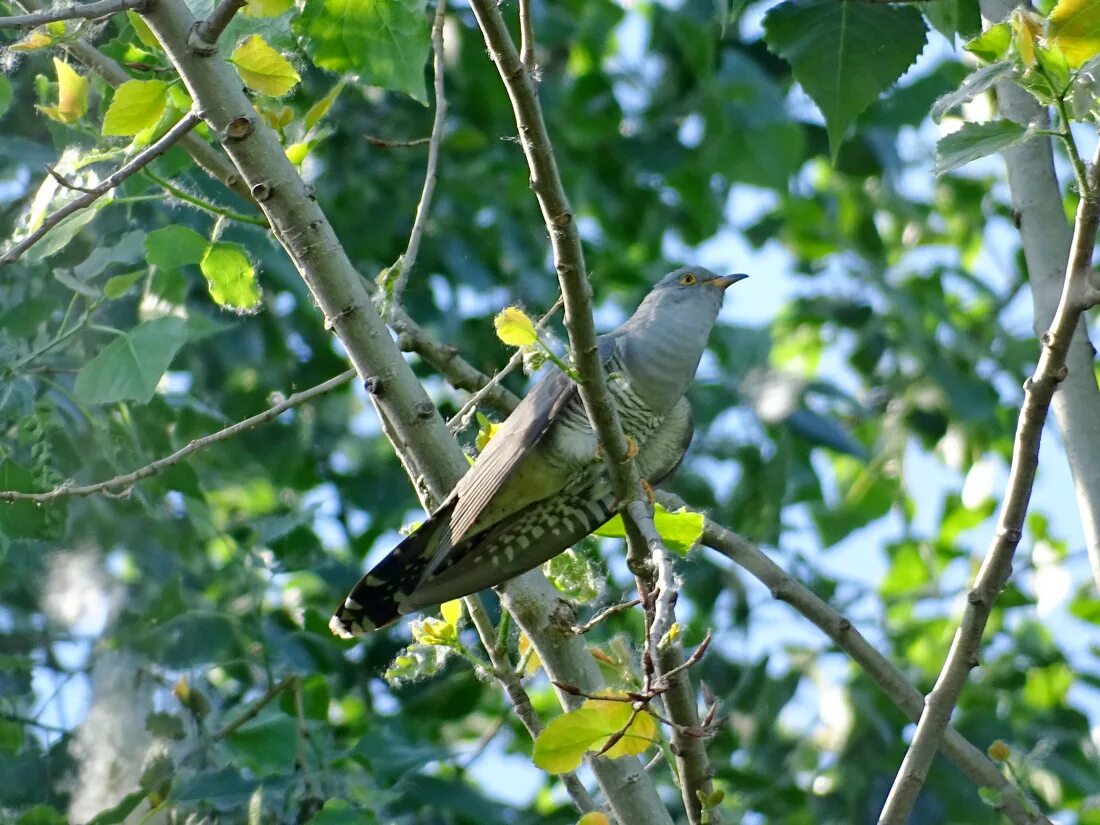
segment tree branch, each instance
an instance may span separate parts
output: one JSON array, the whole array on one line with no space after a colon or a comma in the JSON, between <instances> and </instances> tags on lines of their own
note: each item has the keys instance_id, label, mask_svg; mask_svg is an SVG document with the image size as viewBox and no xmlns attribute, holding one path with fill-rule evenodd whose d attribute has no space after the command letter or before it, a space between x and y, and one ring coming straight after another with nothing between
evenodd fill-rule
<instances>
[{"instance_id":1,"label":"tree branch","mask_svg":"<svg viewBox=\"0 0 1100 825\"><path fill-rule=\"evenodd\" d=\"M57 21L78 19L95 20L129 9L139 10L145 6L147 0L97 0L97 2L75 5L60 6L46 10L14 16L0 17L0 29L19 28L31 28Z\"/></svg>"},{"instance_id":2,"label":"tree branch","mask_svg":"<svg viewBox=\"0 0 1100 825\"><path fill-rule=\"evenodd\" d=\"M1064 212L1062 192L1055 172L1052 141L1037 136L1004 152L1004 156L1013 205L1016 213L1034 306L1034 329L1038 336L1050 327L1061 297L1072 233ZM1056 393L1051 406L1070 467L1094 582L1100 590L1100 449L1100 394L1094 369L1095 350L1089 340L1087 326L1079 322L1065 359L1069 374ZM1006 117L1023 125L1050 123L1048 112L1030 94L1010 81L1000 81L996 88L998 105ZM982 15L991 22L1005 19L1018 4L1015 0L981 0Z\"/></svg>"},{"instance_id":3,"label":"tree branch","mask_svg":"<svg viewBox=\"0 0 1100 825\"><path fill-rule=\"evenodd\" d=\"M775 598L787 603L821 630L865 672L894 704L914 722L920 717L924 704L921 693L908 682L903 673L895 666L846 619L796 579L788 574L751 542L707 518L705 522L702 542L744 569L766 586ZM1053 825L1048 819L1028 809L1022 801L1020 792L983 753L952 728L948 727L939 748L977 787L992 787L1001 793L995 809L1015 825ZM675 495L660 493L657 498L669 509L677 509L685 503Z\"/></svg>"},{"instance_id":4,"label":"tree branch","mask_svg":"<svg viewBox=\"0 0 1100 825\"><path fill-rule=\"evenodd\" d=\"M1024 385L1025 395L1018 419L1008 484L994 537L968 597L963 619L933 690L926 699L925 708L881 814L879 825L903 825L908 821L942 737L971 669L978 666L981 638L995 600L1010 575L1013 554L1021 538L1038 462L1041 434L1054 392L1067 375L1066 358L1083 310L1082 294L1087 286L1100 218L1100 202L1096 194L1100 145L1089 173L1089 188L1080 196L1065 283L1051 328L1041 338L1043 349L1034 374Z\"/></svg>"},{"instance_id":5,"label":"tree branch","mask_svg":"<svg viewBox=\"0 0 1100 825\"><path fill-rule=\"evenodd\" d=\"M164 153L200 122L199 116L192 112L187 114L157 141L143 150L97 185L88 189L44 219L42 223L25 237L0 255L0 268L12 263L24 252L40 240L54 227L66 218L90 205L100 197Z\"/></svg>"},{"instance_id":6,"label":"tree branch","mask_svg":"<svg viewBox=\"0 0 1100 825\"><path fill-rule=\"evenodd\" d=\"M190 36L192 48L206 51L211 54L215 53L217 41L238 11L247 4L247 0L220 0L207 18L196 25Z\"/></svg>"},{"instance_id":7,"label":"tree branch","mask_svg":"<svg viewBox=\"0 0 1100 825\"><path fill-rule=\"evenodd\" d=\"M437 170L447 111L447 104L444 85L445 75L443 33L446 7L446 0L438 0L431 32L433 55L435 110L429 143L424 182L413 225L401 263L400 271L392 287L392 293L389 299L391 306L396 307L401 305L402 296L417 259L422 238L426 227L437 178Z\"/></svg>"},{"instance_id":8,"label":"tree branch","mask_svg":"<svg viewBox=\"0 0 1100 825\"><path fill-rule=\"evenodd\" d=\"M184 447L169 455L156 460L132 472L89 485L77 486L62 484L47 492L35 493L12 491L0 491L0 501L30 501L38 503L47 503L61 498L86 496L98 493L117 495L141 480L154 476L202 449L235 436L242 432L273 420L285 412L346 383L355 376L354 370L348 370L339 375L309 389L293 394L281 402L258 414L228 426L219 431L191 441Z\"/></svg>"},{"instance_id":9,"label":"tree branch","mask_svg":"<svg viewBox=\"0 0 1100 825\"><path fill-rule=\"evenodd\" d=\"M195 19L181 0L160 0L144 15L206 119L223 144L324 313L328 325L336 332L383 418L390 423L395 449L411 460L420 475L413 481L422 483L439 501L468 468L467 459L445 426L369 300L364 280L351 266L330 225L284 153L273 131L255 114L233 69L222 60L200 57L185 42ZM605 763L595 773L614 811L627 811L620 821L636 825L669 825L670 821L651 779L642 772L637 759L627 758ZM572 666L595 665L577 638L572 660L559 672L560 679L574 681ZM538 573L524 577L544 588L538 597L547 605L555 604L551 585ZM540 653L548 653L552 643L533 627L525 629ZM522 585L514 589L517 594L529 594Z\"/></svg>"}]
</instances>

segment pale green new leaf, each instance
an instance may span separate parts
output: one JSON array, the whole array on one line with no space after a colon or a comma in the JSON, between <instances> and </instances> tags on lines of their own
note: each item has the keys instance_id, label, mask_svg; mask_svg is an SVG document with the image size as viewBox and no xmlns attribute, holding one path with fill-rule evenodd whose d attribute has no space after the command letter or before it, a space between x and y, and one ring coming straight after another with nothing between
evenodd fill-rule
<instances>
[{"instance_id":1,"label":"pale green new leaf","mask_svg":"<svg viewBox=\"0 0 1100 825\"><path fill-rule=\"evenodd\" d=\"M110 105L104 117L102 134L106 136L132 136L157 123L164 111L168 98L168 83L158 80L128 80L116 89Z\"/></svg>"},{"instance_id":2,"label":"pale green new leaf","mask_svg":"<svg viewBox=\"0 0 1100 825\"><path fill-rule=\"evenodd\" d=\"M654 506L654 524L666 547L679 555L684 556L696 545L702 536L705 520L703 514L691 511L686 508L682 508L676 511L667 511L660 503ZM621 516L617 515L595 531L594 535L611 538L624 538L626 535Z\"/></svg>"},{"instance_id":3,"label":"pale green new leaf","mask_svg":"<svg viewBox=\"0 0 1100 825\"><path fill-rule=\"evenodd\" d=\"M220 242L208 245L200 263L200 269L207 280L211 296L221 306L241 312L251 311L257 308L260 302L261 294L254 267L244 248L237 244Z\"/></svg>"}]
</instances>

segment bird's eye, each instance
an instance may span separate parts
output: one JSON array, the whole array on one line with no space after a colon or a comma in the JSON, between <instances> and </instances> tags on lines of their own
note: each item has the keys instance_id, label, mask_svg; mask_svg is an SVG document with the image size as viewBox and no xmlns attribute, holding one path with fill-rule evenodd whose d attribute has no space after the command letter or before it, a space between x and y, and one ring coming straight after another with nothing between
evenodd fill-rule
<instances>
[{"instance_id":1,"label":"bird's eye","mask_svg":"<svg viewBox=\"0 0 1100 825\"><path fill-rule=\"evenodd\" d=\"M686 273L680 277L679 282L681 285L688 286L694 285L697 281L697 279L695 275L691 273Z\"/></svg>"}]
</instances>

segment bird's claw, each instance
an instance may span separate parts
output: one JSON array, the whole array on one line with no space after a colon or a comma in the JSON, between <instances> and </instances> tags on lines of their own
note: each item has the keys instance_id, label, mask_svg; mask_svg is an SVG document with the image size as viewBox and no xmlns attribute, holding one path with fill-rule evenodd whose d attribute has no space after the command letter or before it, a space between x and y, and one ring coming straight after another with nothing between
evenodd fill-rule
<instances>
[{"instance_id":1,"label":"bird's claw","mask_svg":"<svg viewBox=\"0 0 1100 825\"><path fill-rule=\"evenodd\" d=\"M625 436L627 448L625 460L629 460L635 458L639 452L639 448L637 442L633 437L627 435ZM595 451L595 458L600 461L604 460L605 454L602 443L597 443Z\"/></svg>"},{"instance_id":2,"label":"bird's claw","mask_svg":"<svg viewBox=\"0 0 1100 825\"><path fill-rule=\"evenodd\" d=\"M651 506L656 503L656 495L653 487L645 479L641 479L640 483L648 499Z\"/></svg>"}]
</instances>

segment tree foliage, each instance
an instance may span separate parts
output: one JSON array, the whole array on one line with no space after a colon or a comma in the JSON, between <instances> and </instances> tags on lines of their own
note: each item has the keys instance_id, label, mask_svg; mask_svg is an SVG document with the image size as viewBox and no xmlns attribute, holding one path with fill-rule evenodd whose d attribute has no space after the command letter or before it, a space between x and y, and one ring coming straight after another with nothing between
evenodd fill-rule
<instances>
[{"instance_id":1,"label":"tree foliage","mask_svg":"<svg viewBox=\"0 0 1100 825\"><path fill-rule=\"evenodd\" d=\"M583 636L608 690L565 713L530 641L489 593L489 642L457 603L352 644L330 635L327 617L348 587L424 513L361 381L344 381L275 418L86 495L63 489L124 476L347 370L345 353L256 203L200 167L192 149L239 139L202 126L87 207L53 225L48 217L168 134L196 104L139 7L95 20L64 19L0 32L9 74L0 76L0 232L8 252L46 225L44 237L0 264L0 490L57 495L0 503L0 819L26 824L133 822L155 809L168 821L448 823L585 823L557 776L611 745L603 759L641 752L673 817L681 819L666 699L645 694L642 610L612 610ZM531 3L538 93L584 249L601 327L625 317L659 274L685 261L753 275L732 293L691 395L697 430L688 458L668 486L691 511L658 510L658 527L677 556L678 620L660 644L710 648L687 668L701 712L716 702L704 739L715 786L702 802L710 822L867 823L877 816L906 750L908 718L868 675L770 590L709 550L689 550L707 533L699 512L752 541L855 626L924 694L936 681L990 535L1026 380L1040 355L1014 205L997 154L1036 140L1054 146L1070 213L1082 192L1077 144L1100 114L1100 7L1085 0L1058 0L983 27L976 0L893 3L833 0ZM447 109L426 232L414 261L402 256L419 209L432 116L431 8L420 0L250 0L221 33L214 58L233 64L262 122L274 130L389 320L435 405L475 456L529 378L515 371L467 417L455 360L492 376L520 346L529 367L559 358L565 336L532 323L559 298L511 107L470 8L456 5L441 17ZM1055 495L1040 495L952 723L1009 777L1025 807L1065 822L1100 823L1096 630L1100 617L1075 508ZM636 596L615 521L545 567L575 625ZM911 820L927 824L1000 822L1000 792L978 789L941 755ZM994 84L1012 84L1052 111L1055 124L1020 123L992 107ZM1066 475L1054 428L1048 426L1038 486ZM500 683L521 686L545 731L536 741ZM11 16L37 10L28 0L2 0ZM520 43L516 4L501 9Z\"/></svg>"}]
</instances>

